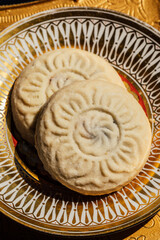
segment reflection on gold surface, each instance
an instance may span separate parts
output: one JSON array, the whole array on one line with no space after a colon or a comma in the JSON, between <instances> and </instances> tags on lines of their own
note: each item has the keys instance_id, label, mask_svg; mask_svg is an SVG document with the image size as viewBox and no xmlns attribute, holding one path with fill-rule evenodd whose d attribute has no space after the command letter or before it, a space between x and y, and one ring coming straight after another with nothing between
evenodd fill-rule
<instances>
[{"instance_id":1,"label":"reflection on gold surface","mask_svg":"<svg viewBox=\"0 0 160 240\"><path fill-rule=\"evenodd\" d=\"M160 224L160 212L155 216L142 227L138 230L136 231L128 237L126 238L123 239L125 240L152 240L150 239L159 240L160 238L159 234Z\"/></svg>"},{"instance_id":2,"label":"reflection on gold surface","mask_svg":"<svg viewBox=\"0 0 160 240\"><path fill-rule=\"evenodd\" d=\"M114 0L59 0L48 0L50 1L39 0L31 3L3 6L0 7L0 32L11 24L23 18L34 14L38 12L48 10L53 8L81 6L96 7L114 10L124 13L137 18L143 21L160 30L160 0L118 0L120 1Z\"/></svg>"}]
</instances>

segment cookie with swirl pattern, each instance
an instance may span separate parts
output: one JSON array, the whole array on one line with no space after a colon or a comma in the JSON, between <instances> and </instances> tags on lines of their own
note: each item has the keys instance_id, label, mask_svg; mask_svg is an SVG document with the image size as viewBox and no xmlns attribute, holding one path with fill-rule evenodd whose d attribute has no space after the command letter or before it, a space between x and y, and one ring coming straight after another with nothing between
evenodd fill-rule
<instances>
[{"instance_id":1,"label":"cookie with swirl pattern","mask_svg":"<svg viewBox=\"0 0 160 240\"><path fill-rule=\"evenodd\" d=\"M137 175L144 165L147 160L150 150L152 137L150 124L144 110L133 96L123 88L115 84L105 81L89 80L87 81L75 82L58 91L49 101L42 111L38 119L36 131L36 147L40 158L45 168L50 174L54 178L69 188L82 194L95 195L106 194L117 190L129 182Z\"/></svg>"},{"instance_id":2,"label":"cookie with swirl pattern","mask_svg":"<svg viewBox=\"0 0 160 240\"><path fill-rule=\"evenodd\" d=\"M20 133L23 138L34 145L34 140L35 126L38 113L40 109L43 105L56 91L69 84L75 81L82 81L90 79L105 79L108 81L114 82L120 86L125 87L121 79L118 74L108 62L95 54L83 50L73 49L69 49L62 49L51 51L37 58L26 67L22 72L16 81L13 89L11 101L12 105L13 118L17 129Z\"/></svg>"}]
</instances>

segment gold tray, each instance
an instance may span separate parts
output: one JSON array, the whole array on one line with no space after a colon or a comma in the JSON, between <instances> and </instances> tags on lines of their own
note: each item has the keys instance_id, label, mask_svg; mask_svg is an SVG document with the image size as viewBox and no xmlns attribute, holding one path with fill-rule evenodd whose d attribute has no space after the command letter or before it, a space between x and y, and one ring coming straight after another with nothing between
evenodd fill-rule
<instances>
[{"instance_id":1,"label":"gold tray","mask_svg":"<svg viewBox=\"0 0 160 240\"><path fill-rule=\"evenodd\" d=\"M41 0L33 1L31 0L30 2L21 4L17 4L0 6L0 32L4 29L15 22L39 12L44 11L55 8L70 7L92 7L103 8L111 10L115 10L129 15L130 16L135 17L149 24L160 31L160 1L158 0L117 0L61 0Z\"/></svg>"},{"instance_id":2,"label":"gold tray","mask_svg":"<svg viewBox=\"0 0 160 240\"><path fill-rule=\"evenodd\" d=\"M159 113L160 103L158 75L159 51L159 36L157 31L148 25L126 15L120 14L116 12L93 8L66 8L42 12L34 15L13 25L1 32L0 47L0 75L1 79L0 86L0 109L1 113L0 122L1 131L0 140L0 205L2 212L19 222L30 227L49 233L73 236L81 236L105 234L126 229L147 219L159 209L160 199L160 117ZM50 50L63 47L74 47L84 49L95 53L108 60L117 70L125 81L128 88L143 104L148 116L152 121L153 142L150 156L145 166L138 176L129 184L117 192L101 197L88 197L73 193L64 187L46 180L43 176L35 171L17 154L12 137L11 118L11 114L9 105L10 93L13 84L19 74L26 65L36 57Z\"/></svg>"}]
</instances>

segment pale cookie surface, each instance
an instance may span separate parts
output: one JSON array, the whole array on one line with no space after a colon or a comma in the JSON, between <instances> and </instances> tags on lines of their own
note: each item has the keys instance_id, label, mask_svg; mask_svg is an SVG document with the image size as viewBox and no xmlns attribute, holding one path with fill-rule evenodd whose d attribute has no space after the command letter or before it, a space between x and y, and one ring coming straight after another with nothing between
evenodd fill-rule
<instances>
[{"instance_id":1,"label":"pale cookie surface","mask_svg":"<svg viewBox=\"0 0 160 240\"><path fill-rule=\"evenodd\" d=\"M103 81L94 81L77 82L65 87L57 92L49 101L42 111L38 119L36 131L36 147L40 158L43 163L45 169L49 172L51 176L59 181L66 186L83 194L98 195L114 191L122 187L134 178L142 168L147 160L150 150L152 134L149 122L144 111L134 97L123 88L117 85Z\"/></svg>"},{"instance_id":2,"label":"pale cookie surface","mask_svg":"<svg viewBox=\"0 0 160 240\"><path fill-rule=\"evenodd\" d=\"M75 81L87 80L94 79L104 79L108 81L113 82L123 87L125 87L121 79L118 74L114 69L107 61L96 55L83 50L73 49L68 49L66 48L52 51L44 54L36 59L27 66L22 72L19 77L16 81L13 89L11 102L12 106L13 118L16 126L22 137L30 143L34 144L34 140L35 126L38 112L43 105L56 91L65 86Z\"/></svg>"}]
</instances>

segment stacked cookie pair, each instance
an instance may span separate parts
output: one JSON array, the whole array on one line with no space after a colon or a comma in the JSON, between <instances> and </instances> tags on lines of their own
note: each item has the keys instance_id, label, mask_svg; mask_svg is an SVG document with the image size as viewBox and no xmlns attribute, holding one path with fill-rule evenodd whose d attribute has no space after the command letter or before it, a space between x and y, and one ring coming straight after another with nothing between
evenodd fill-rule
<instances>
[{"instance_id":1,"label":"stacked cookie pair","mask_svg":"<svg viewBox=\"0 0 160 240\"><path fill-rule=\"evenodd\" d=\"M137 175L144 165L149 155L151 143L151 130L149 122L142 108L132 95L128 92L116 71L112 67L107 61L96 55L82 50L74 49L62 49L49 52L36 59L25 68L16 81L13 90L11 99L13 118L17 129L25 140L35 145L40 159L43 163L44 167L52 177L71 189L79 192L83 194L94 195L99 195L109 193L117 190L129 182Z\"/></svg>"}]
</instances>

